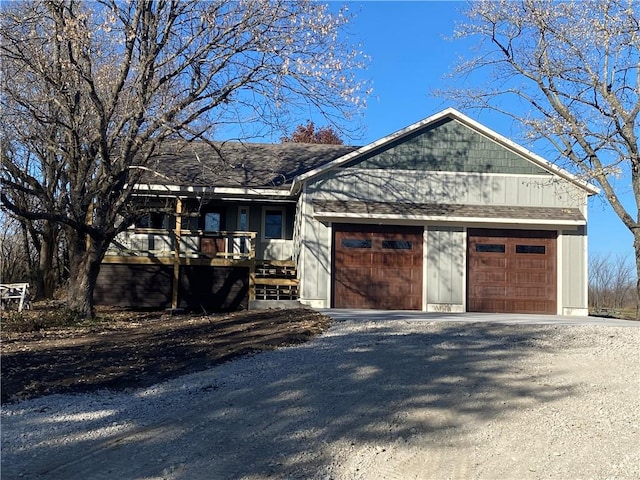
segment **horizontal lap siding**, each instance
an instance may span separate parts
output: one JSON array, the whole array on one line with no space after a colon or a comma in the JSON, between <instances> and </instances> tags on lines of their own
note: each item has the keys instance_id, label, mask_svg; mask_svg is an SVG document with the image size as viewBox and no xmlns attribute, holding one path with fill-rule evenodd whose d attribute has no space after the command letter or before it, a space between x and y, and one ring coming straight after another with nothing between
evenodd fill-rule
<instances>
[{"instance_id":1,"label":"horizontal lap siding","mask_svg":"<svg viewBox=\"0 0 640 480\"><path fill-rule=\"evenodd\" d=\"M313 182L308 189L313 199L325 200L401 202L447 204L535 206L544 207L583 207L586 194L568 182L549 177L529 175L494 176L490 174L437 172L428 172L417 170L396 171L382 170L365 170L355 167L346 169L333 171Z\"/></svg>"}]
</instances>

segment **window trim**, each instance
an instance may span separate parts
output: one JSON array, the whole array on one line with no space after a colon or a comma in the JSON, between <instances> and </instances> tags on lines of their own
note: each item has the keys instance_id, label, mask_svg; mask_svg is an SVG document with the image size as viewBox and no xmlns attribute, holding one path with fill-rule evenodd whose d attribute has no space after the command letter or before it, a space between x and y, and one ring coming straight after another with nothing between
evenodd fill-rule
<instances>
[{"instance_id":1,"label":"window trim","mask_svg":"<svg viewBox=\"0 0 640 480\"><path fill-rule=\"evenodd\" d=\"M262 208L261 223L261 240L264 241L278 240L282 240L286 239L286 234L285 230L286 224L286 209L282 207L274 207L266 206ZM266 236L266 216L268 211L276 211L281 212L281 235L279 238Z\"/></svg>"}]
</instances>

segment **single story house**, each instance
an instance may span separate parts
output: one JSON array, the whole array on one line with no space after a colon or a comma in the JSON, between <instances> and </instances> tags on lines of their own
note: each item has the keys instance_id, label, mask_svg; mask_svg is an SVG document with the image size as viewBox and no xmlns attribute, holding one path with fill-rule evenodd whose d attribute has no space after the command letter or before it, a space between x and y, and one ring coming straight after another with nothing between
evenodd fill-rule
<instances>
[{"instance_id":1,"label":"single story house","mask_svg":"<svg viewBox=\"0 0 640 480\"><path fill-rule=\"evenodd\" d=\"M118 237L103 263L95 295L96 303L197 309L246 308L251 302L293 300L315 307L393 309L451 312L506 312L587 315L587 199L598 189L457 111L450 108L362 147L290 143L278 144L252 144L239 142L170 144L153 160L152 173L137 187L137 198L159 209Z\"/></svg>"}]
</instances>

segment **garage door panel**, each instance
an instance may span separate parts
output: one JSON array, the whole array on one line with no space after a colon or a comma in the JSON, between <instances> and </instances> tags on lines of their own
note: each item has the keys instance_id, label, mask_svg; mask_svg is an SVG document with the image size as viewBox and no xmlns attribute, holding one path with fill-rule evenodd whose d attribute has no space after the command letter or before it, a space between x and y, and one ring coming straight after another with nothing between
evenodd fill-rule
<instances>
[{"instance_id":1,"label":"garage door panel","mask_svg":"<svg viewBox=\"0 0 640 480\"><path fill-rule=\"evenodd\" d=\"M556 313L556 232L513 230L486 230L468 229L468 309L471 311L527 313Z\"/></svg>"},{"instance_id":2,"label":"garage door panel","mask_svg":"<svg viewBox=\"0 0 640 480\"><path fill-rule=\"evenodd\" d=\"M475 296L479 299L505 298L508 294L508 287L505 285L485 285L481 286L473 287L473 292Z\"/></svg>"},{"instance_id":3,"label":"garage door panel","mask_svg":"<svg viewBox=\"0 0 640 480\"><path fill-rule=\"evenodd\" d=\"M368 265L372 265L372 255L364 253L355 253L349 252L347 253L341 253L336 255L336 260L342 265L347 266Z\"/></svg>"},{"instance_id":4,"label":"garage door panel","mask_svg":"<svg viewBox=\"0 0 640 480\"><path fill-rule=\"evenodd\" d=\"M416 309L420 309L422 305L422 228L390 226L346 225L335 224L334 228L333 275L333 306L337 308Z\"/></svg>"},{"instance_id":5,"label":"garage door panel","mask_svg":"<svg viewBox=\"0 0 640 480\"><path fill-rule=\"evenodd\" d=\"M498 283L505 283L507 280L507 272L503 269L498 270L482 271L477 273L477 281L484 284L497 282Z\"/></svg>"},{"instance_id":6,"label":"garage door panel","mask_svg":"<svg viewBox=\"0 0 640 480\"><path fill-rule=\"evenodd\" d=\"M549 278L549 274L546 272L537 273L527 272L513 272L509 277L512 281L518 284L524 284L537 285L544 284L548 282L552 282L552 279Z\"/></svg>"},{"instance_id":7,"label":"garage door panel","mask_svg":"<svg viewBox=\"0 0 640 480\"><path fill-rule=\"evenodd\" d=\"M489 257L480 257L474 259L474 265L483 267L490 268L502 269L507 267L507 259L502 257L493 256Z\"/></svg>"},{"instance_id":8,"label":"garage door panel","mask_svg":"<svg viewBox=\"0 0 640 480\"><path fill-rule=\"evenodd\" d=\"M536 270L548 271L550 264L549 259L544 258L538 259L534 259L517 257L509 258L509 263L508 268L516 269L525 270L529 271Z\"/></svg>"},{"instance_id":9,"label":"garage door panel","mask_svg":"<svg viewBox=\"0 0 640 480\"><path fill-rule=\"evenodd\" d=\"M532 286L519 286L513 287L507 289L506 293L507 297L516 298L521 298L525 297L529 299L534 299L534 298L543 300L548 297L548 293L546 287Z\"/></svg>"},{"instance_id":10,"label":"garage door panel","mask_svg":"<svg viewBox=\"0 0 640 480\"><path fill-rule=\"evenodd\" d=\"M405 267L412 267L417 266L421 264L421 262L413 256L407 255L385 255L381 254L373 257L372 262L374 265L388 267L396 267L400 266Z\"/></svg>"}]
</instances>

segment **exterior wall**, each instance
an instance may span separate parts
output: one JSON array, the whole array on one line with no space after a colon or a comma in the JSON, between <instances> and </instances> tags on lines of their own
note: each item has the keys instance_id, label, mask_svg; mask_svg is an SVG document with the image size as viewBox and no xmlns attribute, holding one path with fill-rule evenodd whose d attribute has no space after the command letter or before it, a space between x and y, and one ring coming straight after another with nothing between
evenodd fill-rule
<instances>
[{"instance_id":1,"label":"exterior wall","mask_svg":"<svg viewBox=\"0 0 640 480\"><path fill-rule=\"evenodd\" d=\"M293 255L293 234L296 211L295 205L289 203L285 204L271 203L265 204L254 202L222 202L218 201L209 203L202 208L202 217L207 210L218 209L223 212L223 220L222 229L228 231L238 231L238 210L241 206L249 209L249 213L247 231L256 232L256 258L263 260L290 260ZM119 234L116 238L116 242L110 246L108 254L119 254L121 248L137 251L151 251L155 253L163 252L167 254L173 251L174 247L173 234L161 229L137 229L133 228ZM189 256L197 256L200 249L200 237L203 233L204 226L202 218L193 217L183 221L183 231L181 237L181 254ZM263 212L264 208L282 208L284 212L284 239L264 239L262 234L263 228ZM199 207L193 201L188 207L194 211Z\"/></svg>"},{"instance_id":2,"label":"exterior wall","mask_svg":"<svg viewBox=\"0 0 640 480\"><path fill-rule=\"evenodd\" d=\"M331 244L331 230L330 226L318 221L313 218L313 211L310 199L305 189L301 195L301 207L298 213L301 217L300 224L301 233L300 248L300 254L298 262L298 275L300 280L299 293L301 303L317 308L328 308L330 304L330 293Z\"/></svg>"},{"instance_id":3,"label":"exterior wall","mask_svg":"<svg viewBox=\"0 0 640 480\"><path fill-rule=\"evenodd\" d=\"M349 168L325 174L309 185L308 191L315 199L348 201L348 200L450 204L539 206L544 207L584 207L586 194L576 186L558 178L533 175L488 174L391 170L367 170L356 168Z\"/></svg>"},{"instance_id":4,"label":"exterior wall","mask_svg":"<svg viewBox=\"0 0 640 480\"><path fill-rule=\"evenodd\" d=\"M400 139L385 145L382 149L372 152L359 163L360 168L373 169L393 169L410 170L488 173L497 174L551 175L550 173L511 150L505 148L490 138L453 119L444 119L427 127L419 129Z\"/></svg>"},{"instance_id":5,"label":"exterior wall","mask_svg":"<svg viewBox=\"0 0 640 480\"><path fill-rule=\"evenodd\" d=\"M305 183L300 200L300 245L299 266L301 302L317 307L329 307L331 302L331 225L313 218L312 199L327 200L439 204L491 205L533 207L579 208L586 218L587 193L569 181L552 174L485 137L456 122L444 122L428 132L422 132L372 153L362 161L330 171ZM424 310L459 312L466 309L466 280L467 274L466 223L448 224L443 217L443 223L421 222L409 219L383 221L395 224L425 224ZM558 314L585 314L587 305L586 292L586 229L569 227L558 236ZM518 224L513 228L540 230L540 225ZM498 218L495 223L482 224L483 228L497 227L500 223ZM552 231L559 227L548 226Z\"/></svg>"},{"instance_id":6,"label":"exterior wall","mask_svg":"<svg viewBox=\"0 0 640 480\"><path fill-rule=\"evenodd\" d=\"M576 231L561 231L558 236L559 248L559 273L560 277L559 286L562 307L558 313L565 315L588 315L588 304L587 239L585 227L581 227Z\"/></svg>"},{"instance_id":7,"label":"exterior wall","mask_svg":"<svg viewBox=\"0 0 640 480\"><path fill-rule=\"evenodd\" d=\"M426 263L426 287L427 311L463 312L465 308L466 248L466 233L463 228L455 227L429 226L426 234L427 238L425 259Z\"/></svg>"}]
</instances>

